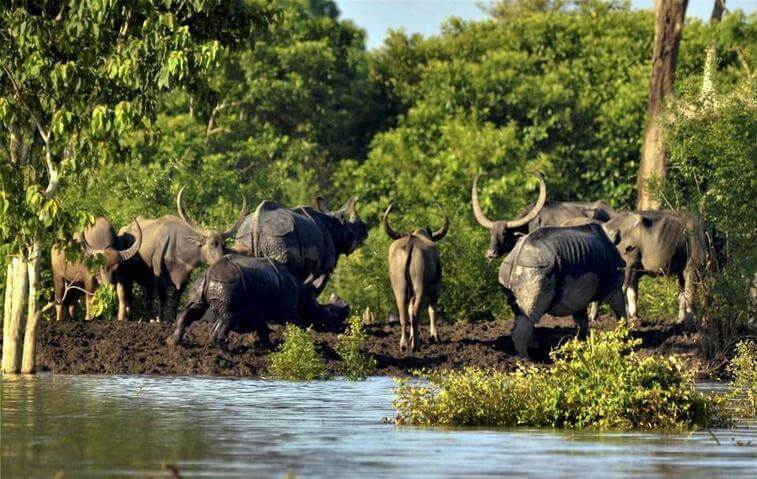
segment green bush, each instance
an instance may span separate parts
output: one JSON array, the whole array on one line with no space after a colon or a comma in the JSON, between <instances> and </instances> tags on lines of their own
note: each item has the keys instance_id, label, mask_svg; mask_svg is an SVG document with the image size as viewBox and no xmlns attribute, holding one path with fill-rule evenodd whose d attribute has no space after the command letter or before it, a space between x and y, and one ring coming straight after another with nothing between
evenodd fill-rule
<instances>
[{"instance_id":1,"label":"green bush","mask_svg":"<svg viewBox=\"0 0 757 479\"><path fill-rule=\"evenodd\" d=\"M736 347L736 354L727 367L727 371L732 376L732 381L729 385L729 391L728 396L732 403L738 416L742 417L753 418L757 417L757 343L752 339L739 342Z\"/></svg>"},{"instance_id":2,"label":"green bush","mask_svg":"<svg viewBox=\"0 0 757 479\"><path fill-rule=\"evenodd\" d=\"M668 321L678 316L678 299L679 291L677 279L673 277L652 277L646 276L640 279L638 295L638 313L643 322L650 322L654 323Z\"/></svg>"},{"instance_id":3,"label":"green bush","mask_svg":"<svg viewBox=\"0 0 757 479\"><path fill-rule=\"evenodd\" d=\"M682 429L698 426L707 427L726 423L726 416L722 398L705 395L696 391L693 377L676 357L643 357L632 351L641 341L631 339L626 325L620 325L616 331L597 334L593 332L587 341L572 340L550 354L555 364L549 368L522 366L514 372L470 368L460 371L441 371L423 375L429 382L420 383L399 379L394 402L398 424L461 426L541 426L571 428L614 429Z\"/></svg>"},{"instance_id":4,"label":"green bush","mask_svg":"<svg viewBox=\"0 0 757 479\"><path fill-rule=\"evenodd\" d=\"M91 318L111 319L116 316L118 308L118 300L115 288L110 285L100 285L95 291L90 308Z\"/></svg>"},{"instance_id":5,"label":"green bush","mask_svg":"<svg viewBox=\"0 0 757 479\"><path fill-rule=\"evenodd\" d=\"M284 342L278 347L277 351L271 354L268 372L272 378L283 380L306 381L325 378L326 374L326 369L324 361L317 351L309 330L304 330L292 324L287 324L284 334Z\"/></svg>"},{"instance_id":6,"label":"green bush","mask_svg":"<svg viewBox=\"0 0 757 479\"><path fill-rule=\"evenodd\" d=\"M757 212L754 207L757 202L757 182L754 171L757 154L757 82L753 79L740 82L734 87L715 96L713 106L703 106L697 99L683 98L677 108L695 113L682 114L667 130L666 142L670 152L670 175L664 193L670 207L695 213L708 225L707 234L715 245L722 241L727 264L708 264L698 283L698 303L703 325L702 344L704 351L710 356L714 356L728 348L736 337L753 334L757 331L755 315L751 313L748 295L750 284L757 269L757 249L753 246L757 240Z\"/></svg>"},{"instance_id":7,"label":"green bush","mask_svg":"<svg viewBox=\"0 0 757 479\"><path fill-rule=\"evenodd\" d=\"M377 363L375 359L369 354L365 352L365 343L367 338L360 315L354 315L350 318L348 330L345 333L338 336L338 342L336 350L342 362L341 367L341 372L348 378L352 380L363 380L375 371Z\"/></svg>"}]
</instances>

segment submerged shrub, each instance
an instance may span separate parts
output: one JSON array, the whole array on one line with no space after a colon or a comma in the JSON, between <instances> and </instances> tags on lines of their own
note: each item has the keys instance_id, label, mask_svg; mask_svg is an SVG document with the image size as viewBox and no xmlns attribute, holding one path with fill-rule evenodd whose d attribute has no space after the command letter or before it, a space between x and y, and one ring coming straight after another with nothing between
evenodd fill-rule
<instances>
[{"instance_id":1,"label":"submerged shrub","mask_svg":"<svg viewBox=\"0 0 757 479\"><path fill-rule=\"evenodd\" d=\"M504 372L487 369L469 368L459 371L434 372L422 375L428 382L421 383L398 380L394 402L398 424L461 426L536 426L607 429L681 429L696 426L708 427L726 422L722 399L696 392L692 374L685 369L676 357L641 357L632 349L641 342L630 337L627 327L622 324L615 331L590 335L587 341L572 340L550 354L555 364L551 367L521 366L514 372Z\"/></svg>"},{"instance_id":2,"label":"submerged shrub","mask_svg":"<svg viewBox=\"0 0 757 479\"><path fill-rule=\"evenodd\" d=\"M348 329L345 333L338 336L338 343L336 347L336 351L341 359L341 372L348 378L352 380L362 380L375 371L376 365L376 360L369 354L364 351L367 337L362 322L362 318L358 315L353 315L349 321L349 325Z\"/></svg>"},{"instance_id":3,"label":"submerged shrub","mask_svg":"<svg viewBox=\"0 0 757 479\"><path fill-rule=\"evenodd\" d=\"M325 363L318 353L309 331L300 328L292 324L287 324L284 334L284 341L271 356L271 362L268 372L275 379L305 381L324 378L326 374Z\"/></svg>"},{"instance_id":4,"label":"submerged shrub","mask_svg":"<svg viewBox=\"0 0 757 479\"><path fill-rule=\"evenodd\" d=\"M736 354L729 364L727 368L728 373L732 376L732 382L729 386L728 396L735 409L737 416L752 418L757 417L757 343L753 340L743 340L736 345Z\"/></svg>"}]
</instances>

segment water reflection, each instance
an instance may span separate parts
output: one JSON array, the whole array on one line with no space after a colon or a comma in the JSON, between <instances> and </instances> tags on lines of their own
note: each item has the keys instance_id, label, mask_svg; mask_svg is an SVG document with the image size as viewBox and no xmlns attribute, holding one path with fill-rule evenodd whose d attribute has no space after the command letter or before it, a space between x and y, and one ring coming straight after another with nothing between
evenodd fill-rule
<instances>
[{"instance_id":1,"label":"water reflection","mask_svg":"<svg viewBox=\"0 0 757 479\"><path fill-rule=\"evenodd\" d=\"M66 477L165 476L164 463L176 464L184 477L281 477L289 472L304 477L402 476L439 477L520 475L525 476L627 476L754 477L757 467L757 436L751 428L716 431L722 445L718 446L709 433L680 434L617 433L609 434L521 430L509 431L400 428L381 424L381 417L392 415L390 378L374 378L362 383L343 381L296 383L227 378L41 375L34 377L2 377L2 477L50 477L62 470ZM738 447L735 441L752 442L752 447Z\"/></svg>"}]
</instances>

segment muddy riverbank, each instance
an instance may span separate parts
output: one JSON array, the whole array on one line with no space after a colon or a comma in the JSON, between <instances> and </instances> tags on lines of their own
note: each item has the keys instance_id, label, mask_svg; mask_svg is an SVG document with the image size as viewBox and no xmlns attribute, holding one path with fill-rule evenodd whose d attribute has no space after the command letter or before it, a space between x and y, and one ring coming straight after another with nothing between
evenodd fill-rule
<instances>
[{"instance_id":1,"label":"muddy riverbank","mask_svg":"<svg viewBox=\"0 0 757 479\"><path fill-rule=\"evenodd\" d=\"M44 322L40 323L38 362L40 369L60 373L86 374L91 373L126 374L255 376L263 375L268 364L268 356L283 338L278 325L271 336L274 348L265 349L258 345L256 334L230 335L228 352L222 352L208 339L209 324L197 323L190 328L183 345L169 348L164 341L172 332L173 325L142 322ZM467 366L510 368L516 363L510 334L512 321L442 324L440 331L442 339L438 344L425 343L418 353L402 353L398 350L399 328L397 324L379 324L366 326L369 338L367 348L378 361L377 374L403 374L419 368L461 368ZM633 334L642 339L641 351L646 354L679 354L697 370L705 364L698 347L698 334L684 331L677 325L645 325ZM548 351L576 333L570 318L546 318L540 322L534 333L540 347L530 353L537 362L548 362ZM330 367L337 368L338 358L334 350L338 331L314 332L315 340ZM598 330L614 329L615 321L610 317L603 317L592 326ZM422 326L422 337L427 338L427 325Z\"/></svg>"}]
</instances>

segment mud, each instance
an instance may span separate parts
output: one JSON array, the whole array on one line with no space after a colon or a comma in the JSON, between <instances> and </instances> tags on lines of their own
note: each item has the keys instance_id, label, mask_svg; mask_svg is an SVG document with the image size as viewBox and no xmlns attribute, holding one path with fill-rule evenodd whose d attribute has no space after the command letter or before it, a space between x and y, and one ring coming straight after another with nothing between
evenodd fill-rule
<instances>
[{"instance_id":1,"label":"mud","mask_svg":"<svg viewBox=\"0 0 757 479\"><path fill-rule=\"evenodd\" d=\"M274 325L271 337L274 347L267 349L259 347L256 334L242 335L230 334L228 352L221 352L209 339L209 323L196 323L188 330L183 345L168 347L164 340L173 332L173 325L142 322L63 322L45 321L39 326L38 369L60 373L153 374L247 376L264 376L269 355L282 340L281 328ZM368 336L367 349L378 361L377 374L402 375L421 368L448 369L475 366L509 369L515 365L515 354L510 336L513 321L471 323L440 323L441 342L434 344L424 343L418 353L403 353L399 352L399 324L366 325ZM646 354L679 354L698 372L705 370L698 343L698 334L686 332L676 325L660 324L640 327L633 335L642 339L641 353ZM549 363L548 351L576 334L574 323L568 318L545 317L535 328L535 337L539 347L530 351L535 362ZM331 369L337 371L338 357L334 350L338 331L312 331L315 341ZM592 327L598 330L608 330L616 327L612 317L601 317ZM423 324L421 338L428 338L427 325Z\"/></svg>"}]
</instances>

